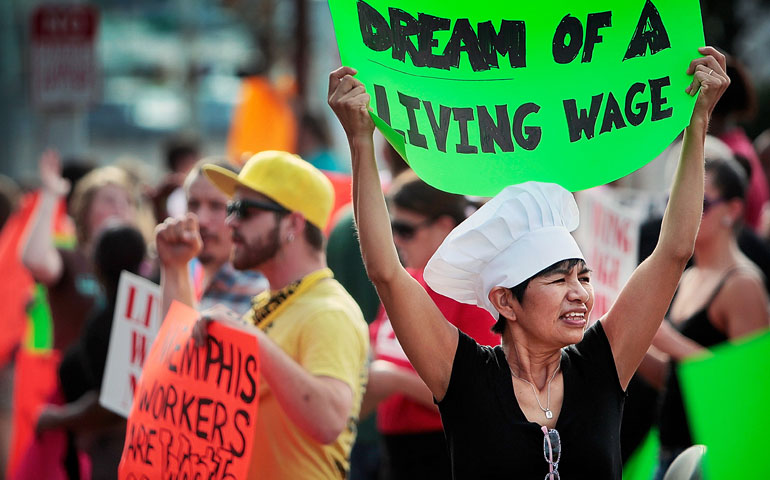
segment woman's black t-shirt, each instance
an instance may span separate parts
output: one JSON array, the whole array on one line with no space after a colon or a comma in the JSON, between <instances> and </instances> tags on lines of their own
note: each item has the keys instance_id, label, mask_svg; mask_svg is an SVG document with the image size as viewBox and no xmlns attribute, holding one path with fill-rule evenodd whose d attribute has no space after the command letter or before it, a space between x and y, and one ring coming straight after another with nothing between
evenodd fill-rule
<instances>
[{"instance_id":1,"label":"woman's black t-shirt","mask_svg":"<svg viewBox=\"0 0 770 480\"><path fill-rule=\"evenodd\" d=\"M461 331L448 390L439 405L450 454L454 479L532 479L541 480L549 470L543 451L543 435L539 424L529 422L519 407L513 389L511 373L502 348L481 346ZM599 321L586 331L583 341L562 350L561 366L564 384L564 400L556 426L561 438L561 457L558 469L562 479L620 479L622 470L620 447L620 427L625 394L620 385L610 345Z\"/></svg>"}]
</instances>

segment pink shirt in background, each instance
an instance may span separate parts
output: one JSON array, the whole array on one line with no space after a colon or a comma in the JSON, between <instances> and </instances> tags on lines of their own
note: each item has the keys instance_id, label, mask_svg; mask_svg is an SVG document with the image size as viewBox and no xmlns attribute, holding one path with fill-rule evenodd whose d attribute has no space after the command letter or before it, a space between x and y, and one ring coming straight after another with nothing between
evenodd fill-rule
<instances>
[{"instance_id":1,"label":"pink shirt in background","mask_svg":"<svg viewBox=\"0 0 770 480\"><path fill-rule=\"evenodd\" d=\"M720 140L724 141L734 153L743 156L748 160L752 170L746 195L745 210L745 215L744 219L747 225L756 230L759 225L762 208L765 202L770 201L770 189L761 164L750 140L741 127L735 127L719 136Z\"/></svg>"}]
</instances>

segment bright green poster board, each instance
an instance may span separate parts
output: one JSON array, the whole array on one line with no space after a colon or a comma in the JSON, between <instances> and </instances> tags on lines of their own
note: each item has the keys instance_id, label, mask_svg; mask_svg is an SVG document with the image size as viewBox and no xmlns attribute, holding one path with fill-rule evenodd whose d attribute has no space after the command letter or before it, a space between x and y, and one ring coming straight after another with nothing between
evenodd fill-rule
<instances>
[{"instance_id":1,"label":"bright green poster board","mask_svg":"<svg viewBox=\"0 0 770 480\"><path fill-rule=\"evenodd\" d=\"M623 480L651 480L654 476L658 464L660 445L657 428L652 428L645 439L627 461L623 467Z\"/></svg>"},{"instance_id":2,"label":"bright green poster board","mask_svg":"<svg viewBox=\"0 0 770 480\"><path fill-rule=\"evenodd\" d=\"M376 125L422 178L438 188L457 193L491 196L507 185L532 180L557 182L574 191L606 183L640 168L663 150L688 124L695 100L683 91L692 79L685 74L690 60L698 56L697 48L704 43L698 0L666 0L514 2L492 1L462 3L450 0L392 1L372 0L329 0L343 65L354 67L371 96Z\"/></svg>"},{"instance_id":3,"label":"bright green poster board","mask_svg":"<svg viewBox=\"0 0 770 480\"><path fill-rule=\"evenodd\" d=\"M27 330L25 336L25 345L28 350L37 352L48 351L53 348L53 325L52 316L47 296L47 288L40 284L36 284L34 290L34 295L32 303L29 309Z\"/></svg>"},{"instance_id":4,"label":"bright green poster board","mask_svg":"<svg viewBox=\"0 0 770 480\"><path fill-rule=\"evenodd\" d=\"M711 480L734 479L770 479L770 463L763 456L770 426L770 331L737 345L729 344L713 349L713 356L692 360L681 364L679 373L684 400L695 442L706 445L705 478Z\"/></svg>"}]
</instances>

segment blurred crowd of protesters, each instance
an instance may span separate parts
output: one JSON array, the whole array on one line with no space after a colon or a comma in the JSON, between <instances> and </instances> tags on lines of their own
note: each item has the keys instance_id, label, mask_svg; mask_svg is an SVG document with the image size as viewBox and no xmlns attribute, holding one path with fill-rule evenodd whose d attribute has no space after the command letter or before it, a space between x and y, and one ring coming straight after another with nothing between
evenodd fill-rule
<instances>
[{"instance_id":1,"label":"blurred crowd of protesters","mask_svg":"<svg viewBox=\"0 0 770 480\"><path fill-rule=\"evenodd\" d=\"M334 155L326 126L320 116L303 115L298 123L298 150L309 163L280 152L258 155L240 169L223 157L201 158L201 145L181 136L166 144L166 176L154 184L132 169L72 159L62 162L55 151L45 151L39 161L39 189L25 192L12 180L0 175L0 260L8 293L27 285L26 294L2 302L0 319L10 322L13 306L21 306L30 325L3 325L4 332L27 332L0 353L0 362L8 362L15 351L15 379L1 378L3 408L13 399L12 432L4 454L8 479L66 478L87 479L115 478L125 435L125 420L98 405L120 272L125 269L162 284L164 313L174 298L199 308L209 320L246 319L261 342L276 348L262 348L263 382L253 464L258 478L294 478L409 479L450 478L448 456L440 418L431 394L407 360L363 268L351 210L334 202L333 187L316 169L344 174L350 167ZM770 129L752 141L740 126L756 111L756 97L748 74L733 58L727 65L732 83L712 115L707 153L704 211L691 268L686 271L666 321L630 387L622 438L625 461L642 441L651 425L658 421L662 443L660 476L670 460L692 442L674 368L677 362L714 345L767 328L770 267ZM422 269L445 236L477 206L473 200L435 190L416 177L393 149L386 145L381 156L395 242L403 263L451 322L483 344L497 344L500 337L489 330L495 321L487 312L434 294L422 279ZM663 154L634 186L655 192L670 184ZM660 218L650 218L640 230L640 261L649 254L660 230ZM261 180L262 168L290 183L306 177L312 189L295 191L276 180ZM48 327L33 320L39 311L47 313ZM285 302L278 320L270 313ZM299 349L298 337L314 339Z\"/></svg>"}]
</instances>

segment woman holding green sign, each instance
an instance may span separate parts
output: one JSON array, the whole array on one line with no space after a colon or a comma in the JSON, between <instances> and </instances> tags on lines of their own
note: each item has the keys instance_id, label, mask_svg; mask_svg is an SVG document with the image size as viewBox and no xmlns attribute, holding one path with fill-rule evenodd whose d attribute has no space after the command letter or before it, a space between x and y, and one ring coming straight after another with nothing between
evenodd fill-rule
<instances>
[{"instance_id":1,"label":"woman holding green sign","mask_svg":"<svg viewBox=\"0 0 770 480\"><path fill-rule=\"evenodd\" d=\"M694 244L703 207L703 145L711 111L728 84L724 55L707 46L687 69L694 78L686 93L700 93L685 135L683 152L655 253L638 267L607 314L588 328L593 299L589 270L570 232L578 225L578 211L572 195L558 185L531 182L508 187L452 231L428 264L424 277L434 290L455 300L480 305L498 319L493 329L502 334L502 346L482 347L447 322L424 290L400 265L395 249L374 157L373 124L368 111L369 96L351 68L342 67L330 75L329 102L347 133L352 158L354 207L364 262L403 349L439 404L455 479L532 478L621 478L619 431L625 388L648 348L667 309Z\"/></svg>"}]
</instances>

